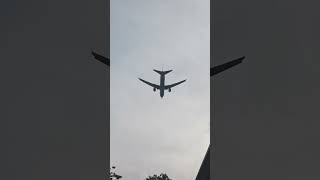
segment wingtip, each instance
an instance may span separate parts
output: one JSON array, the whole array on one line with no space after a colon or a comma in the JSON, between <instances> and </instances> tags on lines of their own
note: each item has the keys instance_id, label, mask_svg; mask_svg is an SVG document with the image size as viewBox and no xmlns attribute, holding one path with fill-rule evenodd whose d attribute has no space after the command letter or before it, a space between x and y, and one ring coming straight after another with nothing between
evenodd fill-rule
<instances>
[{"instance_id":1,"label":"wingtip","mask_svg":"<svg viewBox=\"0 0 320 180\"><path fill-rule=\"evenodd\" d=\"M97 54L92 50L91 51L91 56L92 54L95 58Z\"/></svg>"}]
</instances>

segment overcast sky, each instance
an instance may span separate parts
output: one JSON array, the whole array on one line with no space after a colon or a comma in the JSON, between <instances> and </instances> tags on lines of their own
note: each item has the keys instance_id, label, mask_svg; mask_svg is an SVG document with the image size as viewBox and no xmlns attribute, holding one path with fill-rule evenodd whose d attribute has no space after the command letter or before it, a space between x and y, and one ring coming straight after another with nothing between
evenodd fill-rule
<instances>
[{"instance_id":1,"label":"overcast sky","mask_svg":"<svg viewBox=\"0 0 320 180\"><path fill-rule=\"evenodd\" d=\"M111 0L111 7L111 71L111 120L110 124L111 128L111 155L111 165L117 166L118 171L125 179L140 180L154 174L166 173L173 179L190 180L195 178L210 141L210 128L209 124L210 112L210 80L209 75L210 51L210 13L209 0L196 1L192 0L178 0L174 1L164 0L158 1L140 0L136 1L124 0L119 1ZM166 70L173 69L166 77L166 85L185 79L186 82L172 89L171 93L166 91L164 98L160 98L159 91L153 92L153 88L139 81L138 77L159 85L159 75L151 70L162 69Z\"/></svg>"}]
</instances>

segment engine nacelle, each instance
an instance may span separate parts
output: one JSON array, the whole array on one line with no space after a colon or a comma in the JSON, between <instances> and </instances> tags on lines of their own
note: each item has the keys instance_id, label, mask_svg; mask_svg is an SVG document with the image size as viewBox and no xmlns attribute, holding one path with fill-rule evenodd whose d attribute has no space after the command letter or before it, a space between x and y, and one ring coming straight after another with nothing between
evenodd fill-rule
<instances>
[{"instance_id":1,"label":"engine nacelle","mask_svg":"<svg viewBox=\"0 0 320 180\"><path fill-rule=\"evenodd\" d=\"M156 90L156 88L153 88L154 93Z\"/></svg>"},{"instance_id":2,"label":"engine nacelle","mask_svg":"<svg viewBox=\"0 0 320 180\"><path fill-rule=\"evenodd\" d=\"M171 92L171 88L169 88L168 91Z\"/></svg>"}]
</instances>

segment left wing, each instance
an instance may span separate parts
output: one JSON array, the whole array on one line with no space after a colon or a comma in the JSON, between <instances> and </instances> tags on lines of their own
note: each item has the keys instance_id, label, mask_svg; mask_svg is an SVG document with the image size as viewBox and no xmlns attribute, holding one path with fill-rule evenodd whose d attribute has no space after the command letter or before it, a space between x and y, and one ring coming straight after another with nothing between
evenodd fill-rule
<instances>
[{"instance_id":1,"label":"left wing","mask_svg":"<svg viewBox=\"0 0 320 180\"><path fill-rule=\"evenodd\" d=\"M226 63L218 66L216 66L210 69L210 76L211 76L215 75L232 67L239 64L243 61L244 58L245 60L245 56L241 57L232 61Z\"/></svg>"},{"instance_id":2,"label":"left wing","mask_svg":"<svg viewBox=\"0 0 320 180\"><path fill-rule=\"evenodd\" d=\"M157 89L160 89L160 86L149 82L144 80L140 78L139 79L139 80Z\"/></svg>"},{"instance_id":3,"label":"left wing","mask_svg":"<svg viewBox=\"0 0 320 180\"><path fill-rule=\"evenodd\" d=\"M166 85L165 88L165 89L169 89L182 83L186 81L187 80L184 80L170 85Z\"/></svg>"},{"instance_id":4,"label":"left wing","mask_svg":"<svg viewBox=\"0 0 320 180\"><path fill-rule=\"evenodd\" d=\"M96 53L92 51L92 56L93 54L94 58L107 65L110 66L110 62L109 58L107 58Z\"/></svg>"}]
</instances>

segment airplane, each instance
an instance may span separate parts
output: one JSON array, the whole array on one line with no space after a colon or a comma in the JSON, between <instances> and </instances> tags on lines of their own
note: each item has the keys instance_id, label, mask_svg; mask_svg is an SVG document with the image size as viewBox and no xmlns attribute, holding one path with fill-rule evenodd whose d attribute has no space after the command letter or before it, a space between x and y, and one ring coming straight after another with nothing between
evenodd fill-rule
<instances>
[{"instance_id":1,"label":"airplane","mask_svg":"<svg viewBox=\"0 0 320 180\"><path fill-rule=\"evenodd\" d=\"M165 90L169 90L167 91L171 92L171 88L172 88L186 81L186 79L176 83L174 83L170 85L165 85L165 76L166 74L171 72L172 70L165 71L161 71L157 70L154 69L154 71L158 73L159 75L160 73L160 85L157 85L144 80L140 78L137 78L141 81L153 87L153 91L156 91L156 89L160 90L160 97L163 98Z\"/></svg>"},{"instance_id":2,"label":"airplane","mask_svg":"<svg viewBox=\"0 0 320 180\"><path fill-rule=\"evenodd\" d=\"M110 66L110 59L105 57L98 54L93 51L91 53L94 57L97 61L98 60L103 63L107 65L108 66Z\"/></svg>"},{"instance_id":3,"label":"airplane","mask_svg":"<svg viewBox=\"0 0 320 180\"><path fill-rule=\"evenodd\" d=\"M211 145L210 143L206 153L199 170L198 172L195 180L209 180L210 178L210 152L212 149ZM210 68L210 76L213 76L218 74L238 64L242 63L243 59L245 59L245 56L238 58L229 62ZM92 53L95 57L98 60L109 66L109 59L97 54L93 52ZM142 81L154 87L154 92L156 89L154 86L160 87L157 85L153 85L155 84L150 83L139 78ZM177 85L184 82L185 80L174 84L176 84ZM171 89L171 87L169 90L170 93ZM160 97L161 95L161 90L160 92ZM164 79L163 77L163 81L164 83Z\"/></svg>"}]
</instances>

